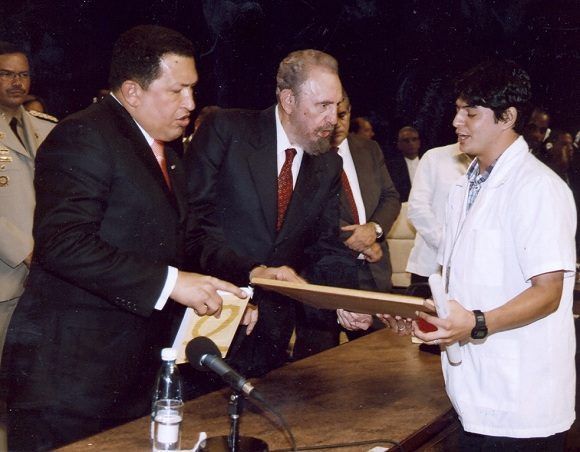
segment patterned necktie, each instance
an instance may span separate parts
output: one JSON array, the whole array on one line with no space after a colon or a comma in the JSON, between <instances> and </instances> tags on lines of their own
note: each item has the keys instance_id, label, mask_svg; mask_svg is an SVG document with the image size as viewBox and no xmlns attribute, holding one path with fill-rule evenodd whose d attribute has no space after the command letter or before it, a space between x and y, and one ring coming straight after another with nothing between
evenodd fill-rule
<instances>
[{"instance_id":1,"label":"patterned necktie","mask_svg":"<svg viewBox=\"0 0 580 452\"><path fill-rule=\"evenodd\" d=\"M10 127L13 132L21 143L26 150L27 148L23 140L18 132L18 123L17 119L14 117L10 120L9 125Z\"/></svg>"},{"instance_id":2,"label":"patterned necktie","mask_svg":"<svg viewBox=\"0 0 580 452\"><path fill-rule=\"evenodd\" d=\"M163 174L164 178L169 189L171 189L171 183L167 169L166 161L165 156L164 143L158 140L154 140L151 147Z\"/></svg>"},{"instance_id":3,"label":"patterned necktie","mask_svg":"<svg viewBox=\"0 0 580 452\"><path fill-rule=\"evenodd\" d=\"M346 174L343 168L341 175L341 181L342 187L347 199L354 220L354 224L359 224L360 220L359 219L357 207L354 198L353 193ZM330 150L338 153L339 148L336 146L331 146Z\"/></svg>"},{"instance_id":4,"label":"patterned necktie","mask_svg":"<svg viewBox=\"0 0 580 452\"><path fill-rule=\"evenodd\" d=\"M291 199L293 190L292 163L297 151L293 148L289 148L285 150L286 158L278 177L278 210L276 228L276 232L281 229L285 216L285 214Z\"/></svg>"}]
</instances>

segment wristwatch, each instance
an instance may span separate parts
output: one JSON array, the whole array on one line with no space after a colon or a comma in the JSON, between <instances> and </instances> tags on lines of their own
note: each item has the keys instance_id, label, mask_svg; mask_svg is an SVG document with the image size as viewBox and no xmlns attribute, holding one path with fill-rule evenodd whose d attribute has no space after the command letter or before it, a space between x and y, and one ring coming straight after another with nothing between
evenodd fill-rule
<instances>
[{"instance_id":1,"label":"wristwatch","mask_svg":"<svg viewBox=\"0 0 580 452\"><path fill-rule=\"evenodd\" d=\"M473 310L475 317L476 324L475 325L471 332L471 338L476 339L484 339L488 333L488 329L486 325L485 317L482 311L478 310Z\"/></svg>"},{"instance_id":2,"label":"wristwatch","mask_svg":"<svg viewBox=\"0 0 580 452\"><path fill-rule=\"evenodd\" d=\"M379 223L373 222L372 223L375 229L376 236L376 240L379 241L383 238L384 233L382 227L378 224Z\"/></svg>"}]
</instances>

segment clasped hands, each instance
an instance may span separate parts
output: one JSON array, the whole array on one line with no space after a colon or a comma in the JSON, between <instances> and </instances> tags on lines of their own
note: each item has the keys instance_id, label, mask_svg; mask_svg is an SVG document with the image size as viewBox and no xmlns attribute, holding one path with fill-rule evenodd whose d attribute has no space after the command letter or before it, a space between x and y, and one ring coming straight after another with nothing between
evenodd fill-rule
<instances>
[{"instance_id":1,"label":"clasped hands","mask_svg":"<svg viewBox=\"0 0 580 452\"><path fill-rule=\"evenodd\" d=\"M343 242L346 246L352 250L363 254L368 262L376 262L380 260L383 254L380 244L376 242L376 231L374 225L371 223L367 223L362 225L358 224L344 226L340 229L345 232L352 232L351 236Z\"/></svg>"}]
</instances>

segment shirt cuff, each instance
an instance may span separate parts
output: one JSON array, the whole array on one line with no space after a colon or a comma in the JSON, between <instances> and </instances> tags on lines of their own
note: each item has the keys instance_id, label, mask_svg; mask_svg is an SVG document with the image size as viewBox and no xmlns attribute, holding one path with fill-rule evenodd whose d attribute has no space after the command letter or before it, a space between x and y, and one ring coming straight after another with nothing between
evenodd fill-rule
<instances>
[{"instance_id":1,"label":"shirt cuff","mask_svg":"<svg viewBox=\"0 0 580 452\"><path fill-rule=\"evenodd\" d=\"M162 310L164 307L171 293L175 287L178 275L178 270L174 267L168 266L168 271L166 281L162 291L155 305L155 310Z\"/></svg>"}]
</instances>

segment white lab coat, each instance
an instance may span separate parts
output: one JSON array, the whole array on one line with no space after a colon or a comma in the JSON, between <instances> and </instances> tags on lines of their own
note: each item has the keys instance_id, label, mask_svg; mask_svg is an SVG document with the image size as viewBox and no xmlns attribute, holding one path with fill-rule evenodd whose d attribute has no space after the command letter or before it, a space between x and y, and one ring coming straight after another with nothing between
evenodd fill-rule
<instances>
[{"instance_id":1,"label":"white lab coat","mask_svg":"<svg viewBox=\"0 0 580 452\"><path fill-rule=\"evenodd\" d=\"M565 270L564 288L559 307L553 314L523 327L490 335L484 341L473 341L461 346L462 364L452 368L443 352L442 361L447 391L466 431L495 436L520 437L542 437L568 430L574 420L575 386L575 338L572 311L575 262L575 245L576 213L572 194L563 181L529 152L526 142L520 137L502 154L467 215L465 205L468 184L466 175L450 190L446 216L444 239L440 252L444 282L449 268L449 296L470 310L477 309L488 311L504 304L531 285L530 278L547 272Z\"/></svg>"}]
</instances>

